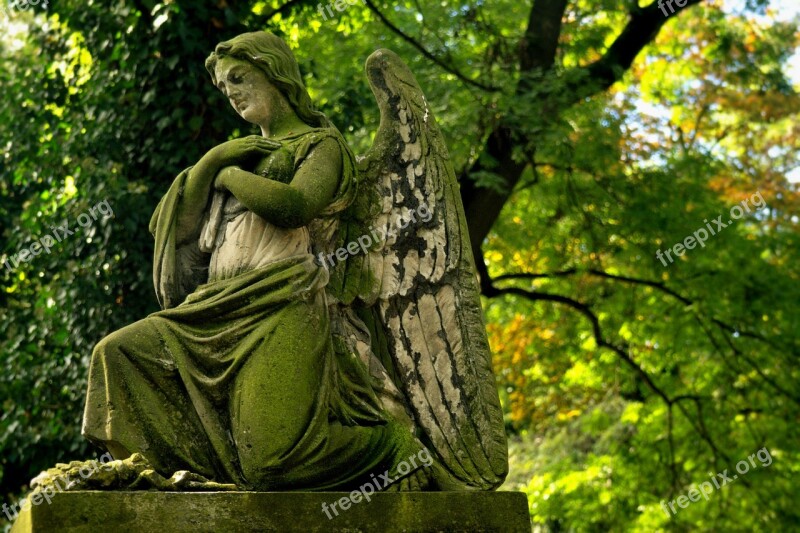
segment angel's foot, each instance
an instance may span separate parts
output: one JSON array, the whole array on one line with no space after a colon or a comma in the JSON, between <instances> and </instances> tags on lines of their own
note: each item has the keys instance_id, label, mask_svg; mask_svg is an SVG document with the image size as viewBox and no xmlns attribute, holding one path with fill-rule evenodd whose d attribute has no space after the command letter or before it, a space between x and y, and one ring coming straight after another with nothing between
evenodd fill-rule
<instances>
[{"instance_id":1,"label":"angel's foot","mask_svg":"<svg viewBox=\"0 0 800 533\"><path fill-rule=\"evenodd\" d=\"M183 470L174 473L169 482L173 488L167 490L188 491L236 491L240 489L234 484L219 483L208 479L202 475Z\"/></svg>"}]
</instances>

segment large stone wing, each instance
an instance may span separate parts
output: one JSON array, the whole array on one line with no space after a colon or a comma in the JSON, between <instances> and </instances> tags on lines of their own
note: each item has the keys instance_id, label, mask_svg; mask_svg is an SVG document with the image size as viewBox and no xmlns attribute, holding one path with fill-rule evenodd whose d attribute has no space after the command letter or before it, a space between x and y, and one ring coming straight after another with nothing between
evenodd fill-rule
<instances>
[{"instance_id":1,"label":"large stone wing","mask_svg":"<svg viewBox=\"0 0 800 533\"><path fill-rule=\"evenodd\" d=\"M476 275L459 189L443 138L425 98L411 71L395 53L378 49L366 62L367 77L380 107L381 122L371 150L357 161L361 182L348 233L351 241L369 233L373 242L370 252L347 259L345 290L353 299L373 308L384 328L395 383L403 393L427 444L437 452L443 464L460 488L493 489L501 484L507 472L507 449L502 412L491 364Z\"/></svg>"}]
</instances>

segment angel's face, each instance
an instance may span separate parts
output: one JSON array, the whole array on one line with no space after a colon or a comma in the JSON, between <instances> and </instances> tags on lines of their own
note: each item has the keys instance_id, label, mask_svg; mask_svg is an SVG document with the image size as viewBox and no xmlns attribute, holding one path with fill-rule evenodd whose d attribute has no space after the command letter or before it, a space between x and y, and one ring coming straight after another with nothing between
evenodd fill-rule
<instances>
[{"instance_id":1,"label":"angel's face","mask_svg":"<svg viewBox=\"0 0 800 533\"><path fill-rule=\"evenodd\" d=\"M230 57L223 57L216 63L215 72L218 88L228 99L235 111L244 119L251 123L263 126L268 125L276 119L276 114L282 106L276 104L283 99L281 93L268 79L265 73L246 61Z\"/></svg>"}]
</instances>

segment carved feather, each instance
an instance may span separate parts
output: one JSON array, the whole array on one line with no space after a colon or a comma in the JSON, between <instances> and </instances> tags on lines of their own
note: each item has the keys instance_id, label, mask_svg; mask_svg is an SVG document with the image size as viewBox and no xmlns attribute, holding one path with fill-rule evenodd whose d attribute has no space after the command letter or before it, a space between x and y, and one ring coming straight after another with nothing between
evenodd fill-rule
<instances>
[{"instance_id":1,"label":"carved feather","mask_svg":"<svg viewBox=\"0 0 800 533\"><path fill-rule=\"evenodd\" d=\"M351 222L350 240L359 232L377 231L386 235L366 253L348 259L342 301L346 304L377 306L384 327L398 388L402 391L427 444L437 452L443 466L461 488L492 489L501 484L507 472L507 450L502 413L492 369L475 272L458 186L442 136L427 102L412 73L399 57L387 50L377 50L366 62L367 77L381 109L381 122L371 150L358 161L361 183ZM357 283L350 279L356 271L369 275L359 275Z\"/></svg>"}]
</instances>

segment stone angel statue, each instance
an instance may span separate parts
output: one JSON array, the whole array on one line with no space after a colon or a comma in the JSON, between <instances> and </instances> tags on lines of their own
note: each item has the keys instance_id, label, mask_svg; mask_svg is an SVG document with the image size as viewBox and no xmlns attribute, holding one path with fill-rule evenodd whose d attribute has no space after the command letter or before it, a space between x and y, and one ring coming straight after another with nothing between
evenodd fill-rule
<instances>
[{"instance_id":1,"label":"stone angel statue","mask_svg":"<svg viewBox=\"0 0 800 533\"><path fill-rule=\"evenodd\" d=\"M441 135L427 101L408 67L392 52L381 49L370 56L365 69L381 113L380 127L368 154L356 159L337 128L311 102L292 51L280 38L256 31L219 44L205 63L213 81L243 119L260 127L262 135L233 140L214 148L177 177L157 207L149 227L155 238L153 281L162 310L109 335L96 346L91 362L82 432L122 463L131 458L158 488L170 487L169 475L176 488L225 486L241 490L351 490L379 472L389 471L395 490L490 490L500 486L507 472L507 444L480 304L476 275L456 179ZM424 468L410 469L406 459L430 454Z\"/></svg>"}]
</instances>

